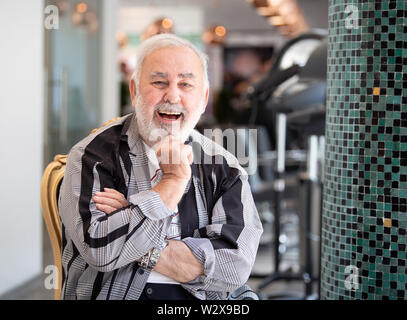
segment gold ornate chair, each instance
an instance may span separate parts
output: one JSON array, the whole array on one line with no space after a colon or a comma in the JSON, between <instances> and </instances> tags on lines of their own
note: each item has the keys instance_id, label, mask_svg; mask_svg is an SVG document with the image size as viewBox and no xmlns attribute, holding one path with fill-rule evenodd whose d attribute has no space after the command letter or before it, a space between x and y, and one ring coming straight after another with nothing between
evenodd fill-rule
<instances>
[{"instance_id":1,"label":"gold ornate chair","mask_svg":"<svg viewBox=\"0 0 407 320\"><path fill-rule=\"evenodd\" d=\"M55 300L59 300L60 298L62 283L62 266L61 257L62 235L61 224L58 207L58 198L59 188L65 173L67 155L56 155L53 161L46 168L43 175L41 185L41 202L43 214L52 247L54 259L54 264L57 268L57 282L54 296Z\"/></svg>"},{"instance_id":2,"label":"gold ornate chair","mask_svg":"<svg viewBox=\"0 0 407 320\"><path fill-rule=\"evenodd\" d=\"M56 301L60 299L62 284L62 263L61 258L62 252L62 232L61 223L58 206L58 200L59 188L65 173L66 165L67 155L56 155L51 163L46 168L43 175L41 185L41 202L43 215L52 246L54 260L54 264L57 268L58 272L57 277L57 282L54 297ZM91 133L95 132L99 129L120 118L116 118L112 119L105 123L99 128L93 129Z\"/></svg>"}]
</instances>

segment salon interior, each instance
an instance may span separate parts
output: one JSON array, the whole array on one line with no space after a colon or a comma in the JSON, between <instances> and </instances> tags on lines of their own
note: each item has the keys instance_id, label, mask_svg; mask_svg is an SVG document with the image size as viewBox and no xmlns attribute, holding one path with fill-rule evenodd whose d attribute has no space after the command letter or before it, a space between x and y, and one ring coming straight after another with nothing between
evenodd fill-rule
<instances>
[{"instance_id":1,"label":"salon interior","mask_svg":"<svg viewBox=\"0 0 407 320\"><path fill-rule=\"evenodd\" d=\"M405 1L337 0L18 0L0 2L0 37L3 43L0 53L0 103L2 143L1 174L2 223L0 229L0 300L54 300L55 291L49 280L53 273L54 255L41 204L41 181L45 169L55 156L67 154L73 145L109 120L133 112L128 90L129 80L134 71L137 48L146 39L159 33L172 33L187 39L208 55L210 93L208 105L196 128L201 134L206 129L221 129L212 138L227 148L224 131L234 132L233 141L245 151L238 161L248 172L250 186L263 229L255 263L247 283L261 300L386 300L407 299L406 235L407 219L406 201L407 197L407 41L406 32L407 6Z\"/></svg>"}]
</instances>

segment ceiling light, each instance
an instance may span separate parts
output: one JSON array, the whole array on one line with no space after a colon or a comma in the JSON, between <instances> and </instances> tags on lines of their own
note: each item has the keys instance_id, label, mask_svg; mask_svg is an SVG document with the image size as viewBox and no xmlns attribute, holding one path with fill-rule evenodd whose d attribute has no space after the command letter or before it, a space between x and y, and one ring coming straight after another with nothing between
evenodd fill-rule
<instances>
[{"instance_id":1,"label":"ceiling light","mask_svg":"<svg viewBox=\"0 0 407 320\"><path fill-rule=\"evenodd\" d=\"M226 35L226 28L223 26L220 25L216 27L215 30L215 34L220 37L222 37Z\"/></svg>"},{"instance_id":2,"label":"ceiling light","mask_svg":"<svg viewBox=\"0 0 407 320\"><path fill-rule=\"evenodd\" d=\"M82 2L82 3L77 4L76 9L77 12L80 13L84 13L86 12L88 7L87 4Z\"/></svg>"},{"instance_id":3,"label":"ceiling light","mask_svg":"<svg viewBox=\"0 0 407 320\"><path fill-rule=\"evenodd\" d=\"M164 18L161 23L163 28L168 29L170 29L173 25L173 21L169 18Z\"/></svg>"}]
</instances>

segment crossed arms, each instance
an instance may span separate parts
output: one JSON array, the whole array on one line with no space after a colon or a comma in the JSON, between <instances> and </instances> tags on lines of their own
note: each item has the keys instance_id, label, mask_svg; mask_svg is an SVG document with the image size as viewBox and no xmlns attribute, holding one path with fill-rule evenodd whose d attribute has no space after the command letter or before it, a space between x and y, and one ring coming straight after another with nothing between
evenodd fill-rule
<instances>
[{"instance_id":1,"label":"crossed arms","mask_svg":"<svg viewBox=\"0 0 407 320\"><path fill-rule=\"evenodd\" d=\"M180 184L181 180L171 180L164 176L157 188L132 194L126 199L117 193L113 200L109 192L104 190L105 186L114 189L115 181L113 164L99 156L96 151L85 150L78 147L73 149L68 157L67 170L61 190L60 209L62 221L81 255L90 266L99 271L108 272L136 261L152 249L160 245L164 240L171 220L171 216L177 202L174 192L176 184ZM198 230L200 238L188 237L178 241L170 241L170 245L164 249L156 266L155 270L176 280L193 290L225 291L231 292L246 282L253 265L262 228L255 208L246 176L239 176L222 194L216 202L211 213L211 222ZM97 201L97 192L101 192L101 200Z\"/></svg>"},{"instance_id":2,"label":"crossed arms","mask_svg":"<svg viewBox=\"0 0 407 320\"><path fill-rule=\"evenodd\" d=\"M158 261L154 268L154 270L179 282L184 283L194 280L199 276L203 275L203 266L184 242L175 240L169 240L168 246L163 249L161 253ZM93 198L93 200L96 204L96 208L108 214L125 207L129 205L123 194L113 189L105 188L104 192L97 192ZM160 197L166 199L170 198L171 190L175 190L168 183L160 192Z\"/></svg>"}]
</instances>

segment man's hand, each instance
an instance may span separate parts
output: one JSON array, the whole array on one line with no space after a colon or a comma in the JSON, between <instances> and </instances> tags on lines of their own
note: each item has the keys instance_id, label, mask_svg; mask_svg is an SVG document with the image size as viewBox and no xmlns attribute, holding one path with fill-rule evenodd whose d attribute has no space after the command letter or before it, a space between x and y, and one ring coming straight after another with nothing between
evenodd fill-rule
<instances>
[{"instance_id":1,"label":"man's hand","mask_svg":"<svg viewBox=\"0 0 407 320\"><path fill-rule=\"evenodd\" d=\"M104 188L104 192L97 192L93 198L93 200L96 204L97 209L106 213L109 214L121 208L128 206L128 203L124 195L117 191L113 189L108 188Z\"/></svg>"},{"instance_id":2,"label":"man's hand","mask_svg":"<svg viewBox=\"0 0 407 320\"><path fill-rule=\"evenodd\" d=\"M153 148L156 153L163 175L161 180L152 190L156 191L160 196L164 204L168 207L170 211L174 211L178 203L182 197L191 175L191 165L193 161L192 147L184 144L181 140L169 135L159 142Z\"/></svg>"},{"instance_id":3,"label":"man's hand","mask_svg":"<svg viewBox=\"0 0 407 320\"><path fill-rule=\"evenodd\" d=\"M191 281L204 274L203 266L184 242L176 240L169 240L167 245L162 251L155 267L154 270L175 280L182 283L186 283Z\"/></svg>"},{"instance_id":4,"label":"man's hand","mask_svg":"<svg viewBox=\"0 0 407 320\"><path fill-rule=\"evenodd\" d=\"M169 240L168 246L163 249L158 260L154 270L175 280L182 283L189 282L204 274L203 267L186 244L184 242L175 240ZM127 206L128 204L123 194L113 189L105 188L105 192L97 192L93 198L97 208L102 211L108 214Z\"/></svg>"}]
</instances>

